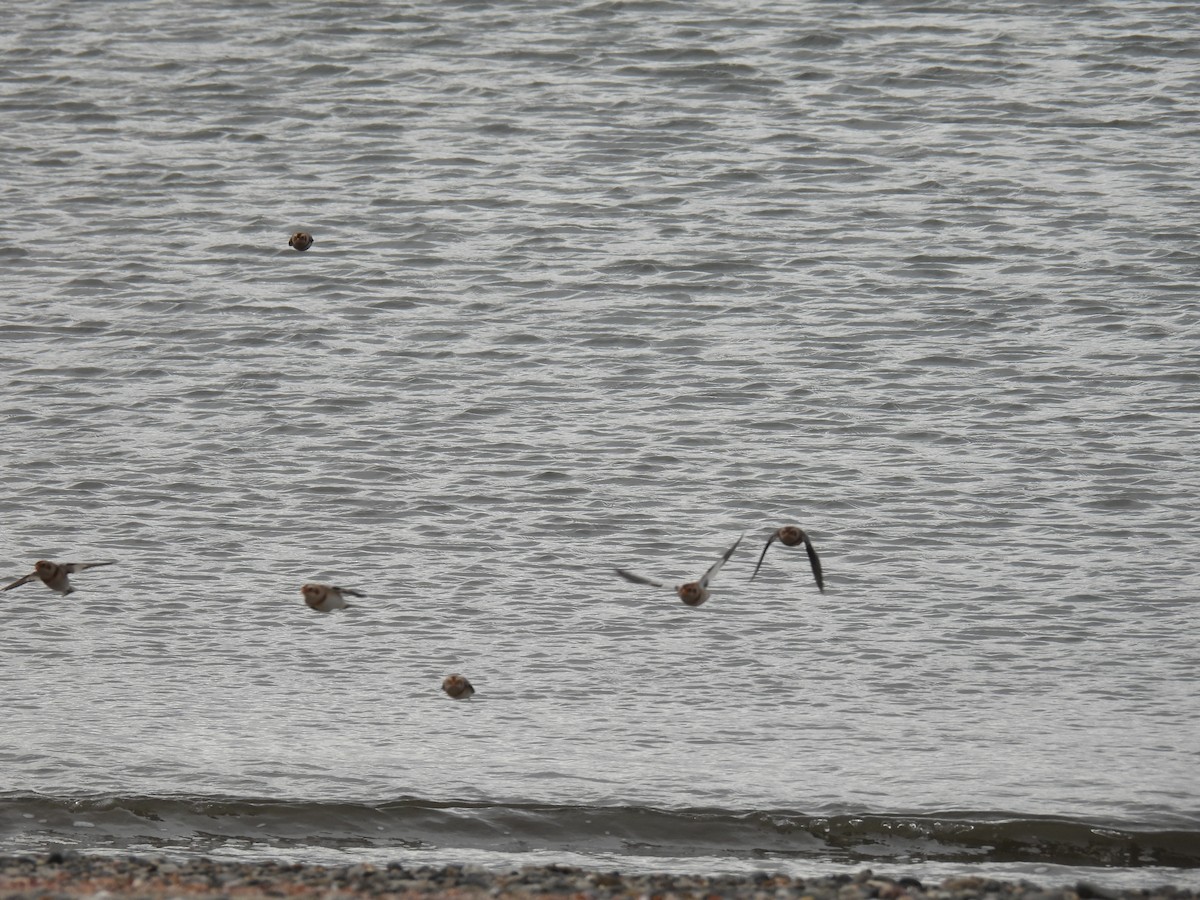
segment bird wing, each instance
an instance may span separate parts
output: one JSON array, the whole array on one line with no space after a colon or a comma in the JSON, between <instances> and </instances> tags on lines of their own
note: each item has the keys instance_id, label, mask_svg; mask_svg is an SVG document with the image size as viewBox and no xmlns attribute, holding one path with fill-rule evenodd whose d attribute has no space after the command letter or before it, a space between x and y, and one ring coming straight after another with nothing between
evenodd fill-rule
<instances>
[{"instance_id":1,"label":"bird wing","mask_svg":"<svg viewBox=\"0 0 1200 900\"><path fill-rule=\"evenodd\" d=\"M105 561L101 562L77 563L69 563L63 565L68 573L73 573L100 566L112 565L116 561Z\"/></svg>"},{"instance_id":2,"label":"bird wing","mask_svg":"<svg viewBox=\"0 0 1200 900\"><path fill-rule=\"evenodd\" d=\"M6 591L20 586L30 581L39 578L36 571L14 581L0 589L0 591Z\"/></svg>"},{"instance_id":3,"label":"bird wing","mask_svg":"<svg viewBox=\"0 0 1200 900\"><path fill-rule=\"evenodd\" d=\"M356 590L337 587L333 589L345 595L362 598L368 596L364 593Z\"/></svg>"},{"instance_id":4,"label":"bird wing","mask_svg":"<svg viewBox=\"0 0 1200 900\"><path fill-rule=\"evenodd\" d=\"M648 585L658 587L664 587L663 583L649 579L620 568L616 568L615 571L620 577L632 583Z\"/></svg>"},{"instance_id":5,"label":"bird wing","mask_svg":"<svg viewBox=\"0 0 1200 900\"><path fill-rule=\"evenodd\" d=\"M759 571L768 549L778 536L778 531L776 531L768 538L758 562L750 580L753 581Z\"/></svg>"},{"instance_id":6,"label":"bird wing","mask_svg":"<svg viewBox=\"0 0 1200 900\"><path fill-rule=\"evenodd\" d=\"M715 576L722 566L731 556L737 548L744 535L742 535L704 574L699 580L699 584L701 588L707 588L708 584Z\"/></svg>"},{"instance_id":7,"label":"bird wing","mask_svg":"<svg viewBox=\"0 0 1200 900\"><path fill-rule=\"evenodd\" d=\"M823 592L823 576L821 562L813 545L806 534L803 534L803 541L812 569L816 583L820 591Z\"/></svg>"}]
</instances>

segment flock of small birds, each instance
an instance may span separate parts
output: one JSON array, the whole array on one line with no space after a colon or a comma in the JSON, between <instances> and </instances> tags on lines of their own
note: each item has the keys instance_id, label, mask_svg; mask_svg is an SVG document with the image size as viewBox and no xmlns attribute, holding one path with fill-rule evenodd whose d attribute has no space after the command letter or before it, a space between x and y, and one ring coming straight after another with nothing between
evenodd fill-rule
<instances>
[{"instance_id":1,"label":"flock of small birds","mask_svg":"<svg viewBox=\"0 0 1200 900\"><path fill-rule=\"evenodd\" d=\"M38 579L48 588L64 596L76 591L67 576L88 569L116 564L112 561L76 563L60 563L38 559L32 572L0 588L0 592L8 591ZM306 583L299 590L309 608L324 613L349 607L346 597L363 598L368 595L357 590L320 583ZM710 566L700 578L671 588L683 603L691 607L698 607L710 598L709 584L740 545L743 535ZM823 575L820 560L809 538L803 530L795 526L785 526L772 533L767 540L750 581L756 577L771 544L777 540L786 546L804 544L818 589L824 591ZM469 699L476 691L468 679L455 672L443 680L442 689L452 699ZM662 588L667 586L663 583L617 567L616 573L622 578L633 583Z\"/></svg>"},{"instance_id":2,"label":"flock of small birds","mask_svg":"<svg viewBox=\"0 0 1200 900\"><path fill-rule=\"evenodd\" d=\"M65 596L75 592L68 575L102 566L113 565L115 561L76 563L59 563L38 559L32 572L0 588L0 592L8 591L38 579L50 589ZM789 548L803 543L818 589L823 592L824 584L820 559L810 539L801 528L790 525L777 529L768 538L750 580L756 578L771 544L778 541ZM306 583L299 589L307 606L316 611L326 613L349 607L346 597L363 598L366 594L356 590L319 583ZM740 545L743 535L710 566L700 578L671 588L683 603L691 607L699 607L710 598L709 584ZM456 672L443 679L442 690L453 699L468 699L476 692L469 679ZM617 567L616 573L628 582L661 588L668 587L663 583ZM306 251L313 243L312 235L306 232L296 232L290 238L289 245L298 251Z\"/></svg>"}]
</instances>

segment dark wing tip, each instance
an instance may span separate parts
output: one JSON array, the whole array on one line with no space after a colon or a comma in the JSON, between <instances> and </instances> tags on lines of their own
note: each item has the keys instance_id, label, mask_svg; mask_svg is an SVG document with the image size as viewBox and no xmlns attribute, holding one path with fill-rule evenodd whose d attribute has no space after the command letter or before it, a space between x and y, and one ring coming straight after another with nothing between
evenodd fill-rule
<instances>
[{"instance_id":1,"label":"dark wing tip","mask_svg":"<svg viewBox=\"0 0 1200 900\"><path fill-rule=\"evenodd\" d=\"M632 583L658 587L662 587L661 583L635 574L624 569L618 568L613 569L621 578Z\"/></svg>"},{"instance_id":2,"label":"dark wing tip","mask_svg":"<svg viewBox=\"0 0 1200 900\"><path fill-rule=\"evenodd\" d=\"M116 561L109 561L74 563L70 563L64 564L67 571L70 573L80 572L92 568L115 564Z\"/></svg>"},{"instance_id":3,"label":"dark wing tip","mask_svg":"<svg viewBox=\"0 0 1200 900\"><path fill-rule=\"evenodd\" d=\"M820 592L824 593L823 573L822 566L818 555L813 545L805 534L804 541L805 548L808 556L815 580Z\"/></svg>"},{"instance_id":4,"label":"dark wing tip","mask_svg":"<svg viewBox=\"0 0 1200 900\"><path fill-rule=\"evenodd\" d=\"M773 541L777 539L778 532L774 532L768 539L757 563L753 574L750 580L753 581L757 575L760 568L765 558L766 553Z\"/></svg>"}]
</instances>

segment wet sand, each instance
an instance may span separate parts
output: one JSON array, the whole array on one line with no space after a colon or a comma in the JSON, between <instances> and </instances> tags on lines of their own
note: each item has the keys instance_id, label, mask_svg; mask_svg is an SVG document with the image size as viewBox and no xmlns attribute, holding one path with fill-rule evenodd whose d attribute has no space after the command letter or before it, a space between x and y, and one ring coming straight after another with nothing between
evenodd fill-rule
<instances>
[{"instance_id":1,"label":"wet sand","mask_svg":"<svg viewBox=\"0 0 1200 900\"><path fill-rule=\"evenodd\" d=\"M1113 891L1083 882L1068 886L1043 887L1026 882L1004 882L976 877L950 878L938 884L924 884L912 878L877 875L868 870L857 874L803 879L781 875L715 876L648 874L630 875L550 865L501 871L457 866L407 868L399 864L335 867L269 862L230 862L195 859L84 856L66 851L34 856L0 856L0 898L236 898L481 897L676 898L739 897L826 900L1131 900L1198 900L1197 892L1167 886L1137 891Z\"/></svg>"}]
</instances>

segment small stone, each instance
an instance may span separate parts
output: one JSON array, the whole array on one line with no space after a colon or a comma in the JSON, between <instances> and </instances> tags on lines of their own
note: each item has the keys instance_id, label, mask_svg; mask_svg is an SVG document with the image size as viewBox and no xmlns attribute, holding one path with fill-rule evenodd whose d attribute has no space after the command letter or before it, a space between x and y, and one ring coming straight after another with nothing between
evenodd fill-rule
<instances>
[{"instance_id":1,"label":"small stone","mask_svg":"<svg viewBox=\"0 0 1200 900\"><path fill-rule=\"evenodd\" d=\"M941 882L941 887L946 890L955 891L962 891L979 890L984 885L984 879L977 876L952 877Z\"/></svg>"}]
</instances>

